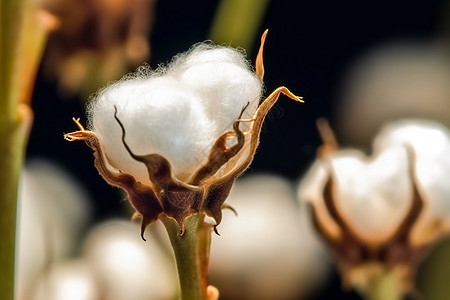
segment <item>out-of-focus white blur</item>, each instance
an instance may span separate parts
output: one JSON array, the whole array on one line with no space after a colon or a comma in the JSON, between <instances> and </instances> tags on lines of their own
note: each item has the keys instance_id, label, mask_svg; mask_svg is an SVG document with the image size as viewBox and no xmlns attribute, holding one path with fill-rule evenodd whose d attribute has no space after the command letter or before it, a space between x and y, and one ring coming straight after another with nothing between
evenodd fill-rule
<instances>
[{"instance_id":1,"label":"out-of-focus white blur","mask_svg":"<svg viewBox=\"0 0 450 300\"><path fill-rule=\"evenodd\" d=\"M358 61L351 69L342 89L341 99L337 108L338 112L337 130L343 142L368 148L375 134L385 122L408 117L431 119L442 123L450 127L450 53L448 47L438 43L412 42L397 43L375 49Z\"/></svg>"},{"instance_id":2,"label":"out-of-focus white blur","mask_svg":"<svg viewBox=\"0 0 450 300\"><path fill-rule=\"evenodd\" d=\"M224 211L223 221L218 228L221 236L214 236L212 242L210 275L211 283L217 287L221 294L221 299L244 300L300 299L319 286L325 280L328 269L327 256L311 227L305 207L299 207L295 199L294 187L285 179L271 175L258 175L245 177L236 182L226 203L230 204L238 213L237 217L230 211Z\"/></svg>"},{"instance_id":3,"label":"out-of-focus white blur","mask_svg":"<svg viewBox=\"0 0 450 300\"><path fill-rule=\"evenodd\" d=\"M81 186L66 172L52 163L45 161L38 160L27 163L20 181L17 228L18 232L17 243L18 248L16 258L16 300L28 299L37 280L50 265L69 256L80 239L80 235L90 218L90 207L88 197Z\"/></svg>"},{"instance_id":4,"label":"out-of-focus white blur","mask_svg":"<svg viewBox=\"0 0 450 300\"><path fill-rule=\"evenodd\" d=\"M39 278L37 285L33 293L29 299L36 300L96 300L101 299L99 289L92 269L86 261L79 259L77 260L73 260L63 261L52 266L44 275Z\"/></svg>"},{"instance_id":5,"label":"out-of-focus white blur","mask_svg":"<svg viewBox=\"0 0 450 300\"><path fill-rule=\"evenodd\" d=\"M148 237L146 243L140 238L140 225L127 220L112 220L98 224L85 234L90 217L89 199L81 186L62 170L49 162L36 161L26 165L21 181L19 206L16 299L21 300L135 300L162 300L173 299L177 291L177 278L175 266L171 259L171 254L164 250L167 240L158 241L162 225L153 224L147 232Z\"/></svg>"},{"instance_id":6,"label":"out-of-focus white blur","mask_svg":"<svg viewBox=\"0 0 450 300\"><path fill-rule=\"evenodd\" d=\"M148 233L148 238L145 243L139 235L140 225L124 220L112 220L101 224L91 230L84 246L83 256L94 270L95 276L102 293L102 299L113 300L125 300L129 299L138 300L165 300L173 298L177 290L178 280L175 266L170 257L164 253L161 247L154 238L152 230Z\"/></svg>"},{"instance_id":7,"label":"out-of-focus white blur","mask_svg":"<svg viewBox=\"0 0 450 300\"><path fill-rule=\"evenodd\" d=\"M140 226L127 220L115 219L98 224L89 232L82 246L81 256L59 261L53 264L38 278L36 286L30 296L25 299L36 300L121 300L164 300L175 299L177 290L177 278L175 266L168 255L164 251L151 234L145 243L139 236Z\"/></svg>"}]
</instances>

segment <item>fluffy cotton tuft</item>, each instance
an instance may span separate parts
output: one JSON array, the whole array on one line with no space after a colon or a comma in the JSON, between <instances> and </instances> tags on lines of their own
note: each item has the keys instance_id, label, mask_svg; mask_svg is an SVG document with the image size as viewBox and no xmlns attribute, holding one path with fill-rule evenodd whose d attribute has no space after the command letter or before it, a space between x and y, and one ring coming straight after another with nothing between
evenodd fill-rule
<instances>
[{"instance_id":1,"label":"fluffy cotton tuft","mask_svg":"<svg viewBox=\"0 0 450 300\"><path fill-rule=\"evenodd\" d=\"M337 229L328 216L322 213L325 208L323 195L326 182L331 175L334 183L333 195L335 198L337 207L340 213L358 236L368 244L373 245L380 244L392 235L406 215L412 199L412 186L409 180L407 155L404 147L393 147L374 155L372 158L357 150L341 150L331 154L326 160L318 160L303 179L299 189L300 200L309 201L319 208L320 218L326 223L331 234L335 234Z\"/></svg>"},{"instance_id":2,"label":"fluffy cotton tuft","mask_svg":"<svg viewBox=\"0 0 450 300\"><path fill-rule=\"evenodd\" d=\"M120 127L114 118L114 106L118 107L118 116L126 130L126 141L136 155L159 154L168 159L172 166L175 177L182 180L186 179L206 162L212 145L223 132L232 129L232 125L245 105L249 104L242 118L251 118L257 109L262 90L262 82L250 69L247 61L241 53L231 48L223 47L216 47L200 44L187 53L177 56L172 63L153 72L143 66L135 74L129 75L100 91L90 106L90 123L100 142L108 160L114 168L133 175L140 182L149 184L148 174L144 165L132 159L122 144ZM249 123L241 123L241 129L245 130L249 128Z\"/></svg>"},{"instance_id":3,"label":"fluffy cotton tuft","mask_svg":"<svg viewBox=\"0 0 450 300\"><path fill-rule=\"evenodd\" d=\"M408 145L413 149L415 158L415 171L420 191L425 202L425 208L418 223L415 227L413 233L413 242L419 243L426 242L429 238L433 238L431 231L435 231L439 226L450 227L450 186L447 181L450 175L450 133L448 129L442 125L432 121L412 119L407 119L387 124L376 138L374 142L374 148L380 151L383 149L397 145Z\"/></svg>"},{"instance_id":4,"label":"fluffy cotton tuft","mask_svg":"<svg viewBox=\"0 0 450 300\"><path fill-rule=\"evenodd\" d=\"M415 245L423 245L450 231L450 187L448 180L450 173L450 130L438 123L425 120L406 119L387 124L376 137L373 144L374 154L372 159L358 150L341 150L330 154L325 158L317 160L302 181L298 194L302 200L311 202L317 209L322 223L331 224L331 228L327 228L334 236L337 229L329 215L323 213L325 210L323 192L329 176L333 173L334 185L334 194L338 210L356 233L369 244L376 245L382 243L396 230L411 208L413 197L413 184L415 184L424 202L424 206L411 232L411 242Z\"/></svg>"},{"instance_id":5,"label":"fluffy cotton tuft","mask_svg":"<svg viewBox=\"0 0 450 300\"><path fill-rule=\"evenodd\" d=\"M404 218L410 206L412 198L412 188L408 172L408 158L405 150L402 146L391 148L370 159L360 152L355 151L354 155L341 155L333 159L333 165L336 183L335 195L338 200L337 204L344 216L358 235L369 244L376 244L384 241L393 234Z\"/></svg>"}]
</instances>

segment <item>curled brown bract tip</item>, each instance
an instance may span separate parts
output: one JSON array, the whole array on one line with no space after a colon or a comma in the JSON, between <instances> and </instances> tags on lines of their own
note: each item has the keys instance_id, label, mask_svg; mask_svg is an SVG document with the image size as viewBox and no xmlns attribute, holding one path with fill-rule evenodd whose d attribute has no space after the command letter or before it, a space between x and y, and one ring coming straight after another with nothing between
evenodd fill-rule
<instances>
[{"instance_id":1,"label":"curled brown bract tip","mask_svg":"<svg viewBox=\"0 0 450 300\"><path fill-rule=\"evenodd\" d=\"M224 176L218 178L210 183L207 187L206 194L202 207L202 211L216 220L216 226L220 224L222 217L223 204L228 196L234 182L250 165L254 157L259 141L262 125L267 114L271 108L277 101L280 95L283 94L292 99L299 102L303 102L301 97L294 95L290 90L285 87L279 87L269 95L259 107L254 117L250 120L243 120L246 121L252 121L253 123L250 136L248 141L246 147L250 147L247 156L243 159L241 164L228 171ZM238 120L235 122L242 122L242 120Z\"/></svg>"},{"instance_id":2,"label":"curled brown bract tip","mask_svg":"<svg viewBox=\"0 0 450 300\"><path fill-rule=\"evenodd\" d=\"M250 149L249 153L247 157L241 165L236 168L230 175L220 180L222 181L227 180L231 177L237 178L241 174L246 170L252 161L259 143L259 139L263 122L264 122L266 116L275 103L278 101L280 95L283 94L288 97L294 100L299 102L303 102L302 97L297 96L291 92L287 87L281 86L274 90L263 102L259 107L253 119L252 133L250 137Z\"/></svg>"},{"instance_id":3,"label":"curled brown bract tip","mask_svg":"<svg viewBox=\"0 0 450 300\"><path fill-rule=\"evenodd\" d=\"M85 129L80 122L80 118L74 119L76 118L72 118L74 122L75 122L79 129L79 131L72 132L64 135L64 139L69 140L67 141L86 140L96 137L94 132L86 130Z\"/></svg>"},{"instance_id":4,"label":"curled brown bract tip","mask_svg":"<svg viewBox=\"0 0 450 300\"><path fill-rule=\"evenodd\" d=\"M264 74L263 52L263 50L266 37L268 33L268 29L266 29L262 35L261 38L261 43L257 56L255 66L255 70L258 77L262 80L263 80Z\"/></svg>"},{"instance_id":5,"label":"curled brown bract tip","mask_svg":"<svg viewBox=\"0 0 450 300\"><path fill-rule=\"evenodd\" d=\"M231 206L227 204L223 204L222 207L222 209L228 209L232 211L235 215L237 218L238 216L238 214L236 210Z\"/></svg>"}]
</instances>

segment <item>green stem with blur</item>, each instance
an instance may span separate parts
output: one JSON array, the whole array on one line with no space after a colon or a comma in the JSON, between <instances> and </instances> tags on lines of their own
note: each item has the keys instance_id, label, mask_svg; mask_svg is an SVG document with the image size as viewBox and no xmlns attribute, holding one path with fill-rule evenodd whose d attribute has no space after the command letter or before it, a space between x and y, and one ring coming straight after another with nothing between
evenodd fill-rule
<instances>
[{"instance_id":1,"label":"green stem with blur","mask_svg":"<svg viewBox=\"0 0 450 300\"><path fill-rule=\"evenodd\" d=\"M366 300L398 300L402 299L402 295L399 288L399 279L394 272L390 272L386 270L381 270L373 275L368 284L364 292Z\"/></svg>"},{"instance_id":2,"label":"green stem with blur","mask_svg":"<svg viewBox=\"0 0 450 300\"><path fill-rule=\"evenodd\" d=\"M250 52L255 41L259 35L260 26L269 3L269 0L222 0L219 4L216 12L209 36L211 40L218 44L224 43L229 44L232 46L238 46L243 48Z\"/></svg>"},{"instance_id":3,"label":"green stem with blur","mask_svg":"<svg viewBox=\"0 0 450 300\"><path fill-rule=\"evenodd\" d=\"M181 299L184 300L216 300L217 296L208 294L208 268L212 226L204 221L205 215L201 213L190 215L185 221L185 231L183 235L180 235L180 227L174 220L167 217L161 217L168 233L175 256L179 278Z\"/></svg>"},{"instance_id":4,"label":"green stem with blur","mask_svg":"<svg viewBox=\"0 0 450 300\"><path fill-rule=\"evenodd\" d=\"M0 294L4 300L14 300L14 278L17 200L19 177L24 158L24 153L32 118L30 104L35 75L43 51L50 22L48 16L39 12L32 0L4 0L1 5L1 24L0 29L1 35L0 58L1 64L0 77L0 180L2 188L0 190Z\"/></svg>"}]
</instances>

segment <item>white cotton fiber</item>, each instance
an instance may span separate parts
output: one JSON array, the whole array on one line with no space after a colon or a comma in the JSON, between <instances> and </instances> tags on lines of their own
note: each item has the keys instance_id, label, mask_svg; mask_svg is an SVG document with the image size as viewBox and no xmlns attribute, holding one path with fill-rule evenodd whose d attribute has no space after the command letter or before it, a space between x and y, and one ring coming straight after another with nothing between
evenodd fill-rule
<instances>
[{"instance_id":1,"label":"white cotton fiber","mask_svg":"<svg viewBox=\"0 0 450 300\"><path fill-rule=\"evenodd\" d=\"M258 105L260 94L260 81L256 78L248 71L234 64L228 63L205 63L190 68L182 75L180 79L183 84L200 96L202 103L210 116L214 116L214 120L216 127L216 135L231 129L233 121L238 118L241 111L247 103L243 103L242 99L247 99L249 106L244 113L243 118L251 118ZM248 128L249 123L241 123L242 128ZM221 99L220 103L216 103L216 99ZM234 91L231 94L230 90Z\"/></svg>"},{"instance_id":2,"label":"white cotton fiber","mask_svg":"<svg viewBox=\"0 0 450 300\"><path fill-rule=\"evenodd\" d=\"M393 145L409 145L413 151L414 155L414 172L417 179L418 186L426 205L420 221L415 227L415 231L413 235L414 242L421 243L433 237L431 233L433 227L438 228L438 223L444 226L450 226L450 187L448 180L450 173L450 131L444 126L434 121L415 119L404 119L386 125L374 141L374 148L380 150Z\"/></svg>"},{"instance_id":3,"label":"white cotton fiber","mask_svg":"<svg viewBox=\"0 0 450 300\"><path fill-rule=\"evenodd\" d=\"M114 168L133 175L140 182L149 183L148 174L144 165L132 159L122 144L120 127L114 117L114 106L117 107L119 118L126 128L126 141L136 155L159 154L168 159L173 168L174 175L179 179L183 180L189 177L206 162L212 145L223 132L232 129L233 122L237 119L242 108L250 103L243 118L252 118L257 108L262 88L261 82L249 68L247 62L241 53L231 48L199 45L189 53L180 55L165 69L160 68L156 73L144 68L101 91L90 106L90 112L92 129L98 137L108 159ZM248 130L250 124L244 123L241 128Z\"/></svg>"},{"instance_id":4,"label":"white cotton fiber","mask_svg":"<svg viewBox=\"0 0 450 300\"><path fill-rule=\"evenodd\" d=\"M370 245L381 243L392 235L404 218L411 204L412 196L412 188L408 172L408 160L405 149L400 146L390 148L371 158L358 151L354 151L352 155L345 155L343 151L332 160L335 177L335 196L337 200L337 205L343 216L349 223L355 232Z\"/></svg>"},{"instance_id":5,"label":"white cotton fiber","mask_svg":"<svg viewBox=\"0 0 450 300\"><path fill-rule=\"evenodd\" d=\"M396 230L409 209L412 197L412 186L409 179L407 155L405 149L400 146L396 146L379 153L369 156L356 149L349 149L341 150L331 153L325 158L320 158L315 162L302 181L299 190L300 200L311 202L315 207L320 218L334 236L338 232L334 221L331 221L329 214L323 214L328 210L325 205L324 192L325 186L331 175L333 182L333 196L339 214L357 235L369 245L376 246L381 244L389 238Z\"/></svg>"}]
</instances>

